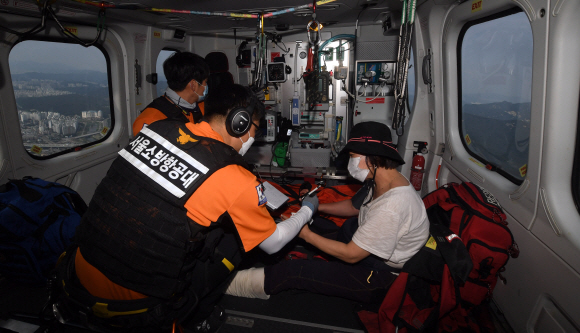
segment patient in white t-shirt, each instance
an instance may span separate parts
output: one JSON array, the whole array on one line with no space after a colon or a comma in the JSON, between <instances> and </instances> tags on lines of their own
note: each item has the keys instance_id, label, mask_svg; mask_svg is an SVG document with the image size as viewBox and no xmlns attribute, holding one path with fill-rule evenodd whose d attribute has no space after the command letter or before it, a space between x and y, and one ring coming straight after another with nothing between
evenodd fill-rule
<instances>
[{"instance_id":1,"label":"patient in white t-shirt","mask_svg":"<svg viewBox=\"0 0 580 333\"><path fill-rule=\"evenodd\" d=\"M333 203L319 205L318 212L346 217L353 216L342 226L336 239L328 239L311 231L307 224L298 235L305 241L338 260L290 260L263 268L254 268L238 272L225 294L268 299L269 295L290 289L299 289L327 295L341 297L365 303L380 303L405 262L421 249L429 237L429 224L422 200L406 178L395 168L405 163L392 143L390 130L386 125L376 122L364 122L354 126L351 132L350 139L338 158L349 156L348 170L351 176L365 184L352 199Z\"/></svg>"}]
</instances>

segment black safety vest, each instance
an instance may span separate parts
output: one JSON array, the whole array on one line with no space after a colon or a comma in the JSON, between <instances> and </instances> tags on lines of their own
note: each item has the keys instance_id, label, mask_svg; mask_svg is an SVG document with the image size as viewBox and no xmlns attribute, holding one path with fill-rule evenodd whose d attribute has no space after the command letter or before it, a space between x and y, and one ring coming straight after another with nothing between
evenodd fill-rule
<instances>
[{"instance_id":1,"label":"black safety vest","mask_svg":"<svg viewBox=\"0 0 580 333\"><path fill-rule=\"evenodd\" d=\"M196 104L196 107L192 109L179 107L175 104L171 102L164 96L160 96L152 101L145 109L150 108L156 109L162 113L166 116L168 120L176 120L184 122L189 122L189 119L184 115L184 111L186 112L190 112L193 114L194 122L197 123L200 121L203 116L198 104Z\"/></svg>"},{"instance_id":2,"label":"black safety vest","mask_svg":"<svg viewBox=\"0 0 580 333\"><path fill-rule=\"evenodd\" d=\"M204 237L210 228L204 227L189 219L184 205L196 189L214 172L228 165L235 164L248 168L242 157L230 146L213 139L197 136L188 130L183 122L163 120L154 123L137 134L136 138L122 150L99 185L76 232L76 240L84 258L112 281L126 288L154 297L168 298L188 287L196 257L204 244ZM213 225L219 225L219 221L214 221Z\"/></svg>"}]
</instances>

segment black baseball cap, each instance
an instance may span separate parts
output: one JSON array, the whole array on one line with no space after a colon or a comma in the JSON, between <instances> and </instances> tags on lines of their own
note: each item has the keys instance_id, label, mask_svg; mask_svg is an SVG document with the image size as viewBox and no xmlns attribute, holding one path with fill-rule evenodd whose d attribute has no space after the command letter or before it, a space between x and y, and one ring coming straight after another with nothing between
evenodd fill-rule
<instances>
[{"instance_id":1,"label":"black baseball cap","mask_svg":"<svg viewBox=\"0 0 580 333\"><path fill-rule=\"evenodd\" d=\"M351 130L350 134L350 138L345 146L340 153L338 159L347 158L349 151L367 156L369 155L382 156L398 162L401 164L405 164L404 160L400 155L392 141L391 130L387 125L377 122L369 121L356 124Z\"/></svg>"}]
</instances>

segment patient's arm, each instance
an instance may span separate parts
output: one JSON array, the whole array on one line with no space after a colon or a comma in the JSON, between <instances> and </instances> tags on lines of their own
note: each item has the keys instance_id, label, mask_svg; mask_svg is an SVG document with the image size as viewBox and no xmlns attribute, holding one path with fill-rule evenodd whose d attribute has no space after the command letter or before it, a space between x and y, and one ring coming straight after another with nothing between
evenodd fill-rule
<instances>
[{"instance_id":1,"label":"patient's arm","mask_svg":"<svg viewBox=\"0 0 580 333\"><path fill-rule=\"evenodd\" d=\"M345 217L350 217L358 215L359 210L353 207L351 199L347 199L342 201L330 203L320 204L317 212L338 216Z\"/></svg>"}]
</instances>

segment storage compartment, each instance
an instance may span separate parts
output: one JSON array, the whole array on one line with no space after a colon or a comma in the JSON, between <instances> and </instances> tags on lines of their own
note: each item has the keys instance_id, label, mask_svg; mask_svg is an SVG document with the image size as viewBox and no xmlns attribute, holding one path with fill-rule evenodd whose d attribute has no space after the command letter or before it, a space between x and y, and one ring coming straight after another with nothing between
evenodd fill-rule
<instances>
[{"instance_id":1,"label":"storage compartment","mask_svg":"<svg viewBox=\"0 0 580 333\"><path fill-rule=\"evenodd\" d=\"M313 149L298 147L289 147L291 167L328 167L330 164L330 160L331 148L321 148Z\"/></svg>"}]
</instances>

